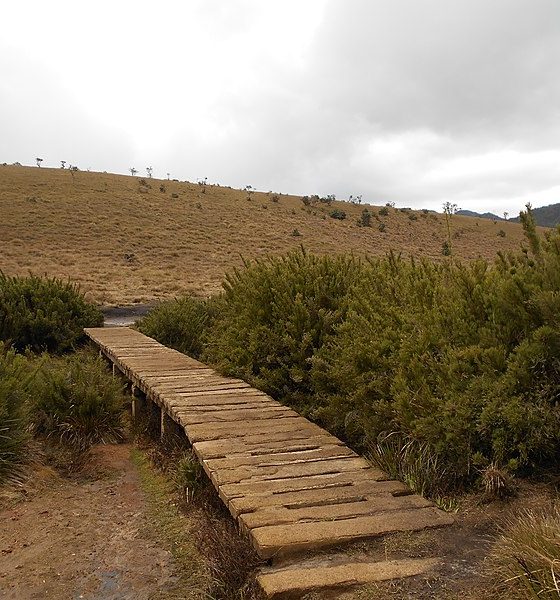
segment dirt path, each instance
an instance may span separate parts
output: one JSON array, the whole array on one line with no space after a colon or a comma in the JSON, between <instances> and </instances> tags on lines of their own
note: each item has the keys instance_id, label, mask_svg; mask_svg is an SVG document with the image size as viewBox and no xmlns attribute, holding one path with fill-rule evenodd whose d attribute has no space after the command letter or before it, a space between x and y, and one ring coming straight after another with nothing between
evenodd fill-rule
<instances>
[{"instance_id":1,"label":"dirt path","mask_svg":"<svg viewBox=\"0 0 560 600\"><path fill-rule=\"evenodd\" d=\"M0 513L0 598L19 600L52 598L89 600L179 598L173 591L178 581L177 569L171 553L158 545L148 518L146 500L140 487L138 473L130 458L130 445L99 447L95 452L94 461L107 475L94 481L78 482L57 478L44 490L30 499Z\"/></svg>"}]
</instances>

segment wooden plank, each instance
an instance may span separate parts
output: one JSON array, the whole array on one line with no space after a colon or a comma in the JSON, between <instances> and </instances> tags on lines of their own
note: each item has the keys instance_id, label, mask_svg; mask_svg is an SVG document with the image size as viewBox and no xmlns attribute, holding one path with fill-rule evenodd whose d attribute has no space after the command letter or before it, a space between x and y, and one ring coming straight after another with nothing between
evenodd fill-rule
<instances>
[{"instance_id":1,"label":"wooden plank","mask_svg":"<svg viewBox=\"0 0 560 600\"><path fill-rule=\"evenodd\" d=\"M381 481L366 479L362 481L348 481L336 486L298 490L280 493L252 495L233 498L229 501L229 510L236 517L242 514L275 507L295 509L309 507L332 505L338 502L356 502L379 497L390 499L395 494L411 494L404 484L393 480Z\"/></svg>"},{"instance_id":2,"label":"wooden plank","mask_svg":"<svg viewBox=\"0 0 560 600\"><path fill-rule=\"evenodd\" d=\"M265 509L240 515L240 522L243 528L247 530L265 526L280 525L307 522L333 521L348 518L363 516L379 515L389 512L431 507L431 502L418 495L411 495L402 497L386 496L379 496L375 498L356 501L305 507L292 509L284 507L274 506Z\"/></svg>"},{"instance_id":3,"label":"wooden plank","mask_svg":"<svg viewBox=\"0 0 560 600\"><path fill-rule=\"evenodd\" d=\"M354 452L345 446L333 445L325 445L325 446L309 450L298 450L291 452L275 452L256 456L245 453L231 455L227 458L209 459L205 461L211 470L224 469L233 469L244 466L255 465L278 465L293 464L302 462L324 460L336 457L353 456L357 456Z\"/></svg>"},{"instance_id":4,"label":"wooden plank","mask_svg":"<svg viewBox=\"0 0 560 600\"><path fill-rule=\"evenodd\" d=\"M402 578L424 575L435 569L439 563L438 559L432 558L391 560L379 562L347 559L342 562L333 562L324 557L322 562L315 561L311 564L305 565L299 564L281 568L273 568L263 569L257 578L258 582L267 598L278 600L282 598L301 598L310 594L324 593L325 589L331 592L341 591L345 588Z\"/></svg>"},{"instance_id":5,"label":"wooden plank","mask_svg":"<svg viewBox=\"0 0 560 600\"><path fill-rule=\"evenodd\" d=\"M297 478L318 475L340 473L370 468L369 463L360 457L347 456L349 457L335 458L325 460L301 462L278 465L255 465L239 467L234 469L218 469L212 471L212 480L219 485L249 481L253 482L260 481L273 481L279 479Z\"/></svg>"},{"instance_id":6,"label":"wooden plank","mask_svg":"<svg viewBox=\"0 0 560 600\"><path fill-rule=\"evenodd\" d=\"M297 437L283 436L279 439L264 439L261 435L254 436L250 434L242 438L237 438L233 440L212 440L193 444L193 448L201 460L213 458L223 458L242 454L248 456L261 456L279 451L294 452L317 449L324 445L344 445L338 439L323 432L323 435L309 436L304 435Z\"/></svg>"},{"instance_id":7,"label":"wooden plank","mask_svg":"<svg viewBox=\"0 0 560 600\"><path fill-rule=\"evenodd\" d=\"M416 531L428 528L440 527L452 524L453 519L444 513L432 507L382 513L377 515L352 518L326 522L301 522L293 524L267 526L251 529L251 537L259 555L264 558L269 558L302 551L316 550L327 547L396 532L409 531Z\"/></svg>"},{"instance_id":8,"label":"wooden plank","mask_svg":"<svg viewBox=\"0 0 560 600\"><path fill-rule=\"evenodd\" d=\"M374 468L369 468L350 472L318 475L306 477L281 479L269 481L245 482L221 485L219 489L220 497L225 498L229 502L232 498L262 494L267 495L293 491L322 489L330 487L338 487L345 484L361 481L372 480L384 480L387 476L379 470Z\"/></svg>"}]
</instances>

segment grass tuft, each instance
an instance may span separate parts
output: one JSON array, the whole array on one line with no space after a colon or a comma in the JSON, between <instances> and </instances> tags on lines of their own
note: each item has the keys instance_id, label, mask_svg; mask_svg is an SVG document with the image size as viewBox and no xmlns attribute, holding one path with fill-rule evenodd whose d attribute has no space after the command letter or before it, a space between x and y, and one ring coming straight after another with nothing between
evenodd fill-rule
<instances>
[{"instance_id":1,"label":"grass tuft","mask_svg":"<svg viewBox=\"0 0 560 600\"><path fill-rule=\"evenodd\" d=\"M437 500L445 498L450 490L451 478L447 468L442 463L437 454L429 444L419 442L407 436L396 432L381 434L378 438L376 443L370 445L369 449L368 458L377 466L392 477L401 481L410 487L414 492L426 497ZM442 507L454 505L442 501Z\"/></svg>"},{"instance_id":2,"label":"grass tuft","mask_svg":"<svg viewBox=\"0 0 560 600\"><path fill-rule=\"evenodd\" d=\"M533 600L557 600L560 596L560 506L556 505L548 512L535 512L527 510L514 520L508 521L502 528L502 532L493 550L492 562L496 573L500 579L505 598Z\"/></svg>"}]
</instances>

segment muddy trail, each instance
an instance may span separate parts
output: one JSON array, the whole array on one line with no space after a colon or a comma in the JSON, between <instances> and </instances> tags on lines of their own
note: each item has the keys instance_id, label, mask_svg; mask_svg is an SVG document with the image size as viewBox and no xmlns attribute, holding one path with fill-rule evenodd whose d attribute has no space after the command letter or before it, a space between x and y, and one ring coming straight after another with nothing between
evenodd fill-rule
<instances>
[{"instance_id":1,"label":"muddy trail","mask_svg":"<svg viewBox=\"0 0 560 600\"><path fill-rule=\"evenodd\" d=\"M185 592L178 593L179 571L170 551L161 547L156 538L145 495L140 486L138 470L131 460L131 445L104 445L95 449L90 467L96 469L96 476L85 480L66 479L52 473L44 478L42 489L25 500L4 508L0 513L0 598L14 600L51 598L88 600L186 598Z\"/></svg>"}]
</instances>

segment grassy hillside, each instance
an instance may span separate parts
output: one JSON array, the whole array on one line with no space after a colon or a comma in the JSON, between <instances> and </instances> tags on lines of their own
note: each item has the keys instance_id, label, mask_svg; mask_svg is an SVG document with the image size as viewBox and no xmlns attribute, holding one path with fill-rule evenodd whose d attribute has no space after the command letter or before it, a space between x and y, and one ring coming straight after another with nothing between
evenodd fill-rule
<instances>
[{"instance_id":1,"label":"grassy hillside","mask_svg":"<svg viewBox=\"0 0 560 600\"><path fill-rule=\"evenodd\" d=\"M2 166L0 170L0 269L10 275L33 273L53 275L78 281L90 299L105 304L143 302L177 295L186 291L207 295L217 290L225 272L242 264L242 259L283 253L302 244L308 249L319 254L350 252L360 255L380 255L392 249L406 255L425 256L443 260L442 243L448 238L444 216L420 211L408 211L390 208L388 216L378 215L379 207L368 207L372 213L371 228L356 225L364 207L344 202L304 206L300 197L258 192L253 193L222 187L152 179L146 180L150 187L142 186L138 177L30 167ZM456 216L451 219L453 253L463 259L492 258L498 250L518 249L523 236L520 224ZM334 209L344 210L348 217L344 220L333 219L328 214Z\"/></svg>"}]
</instances>

